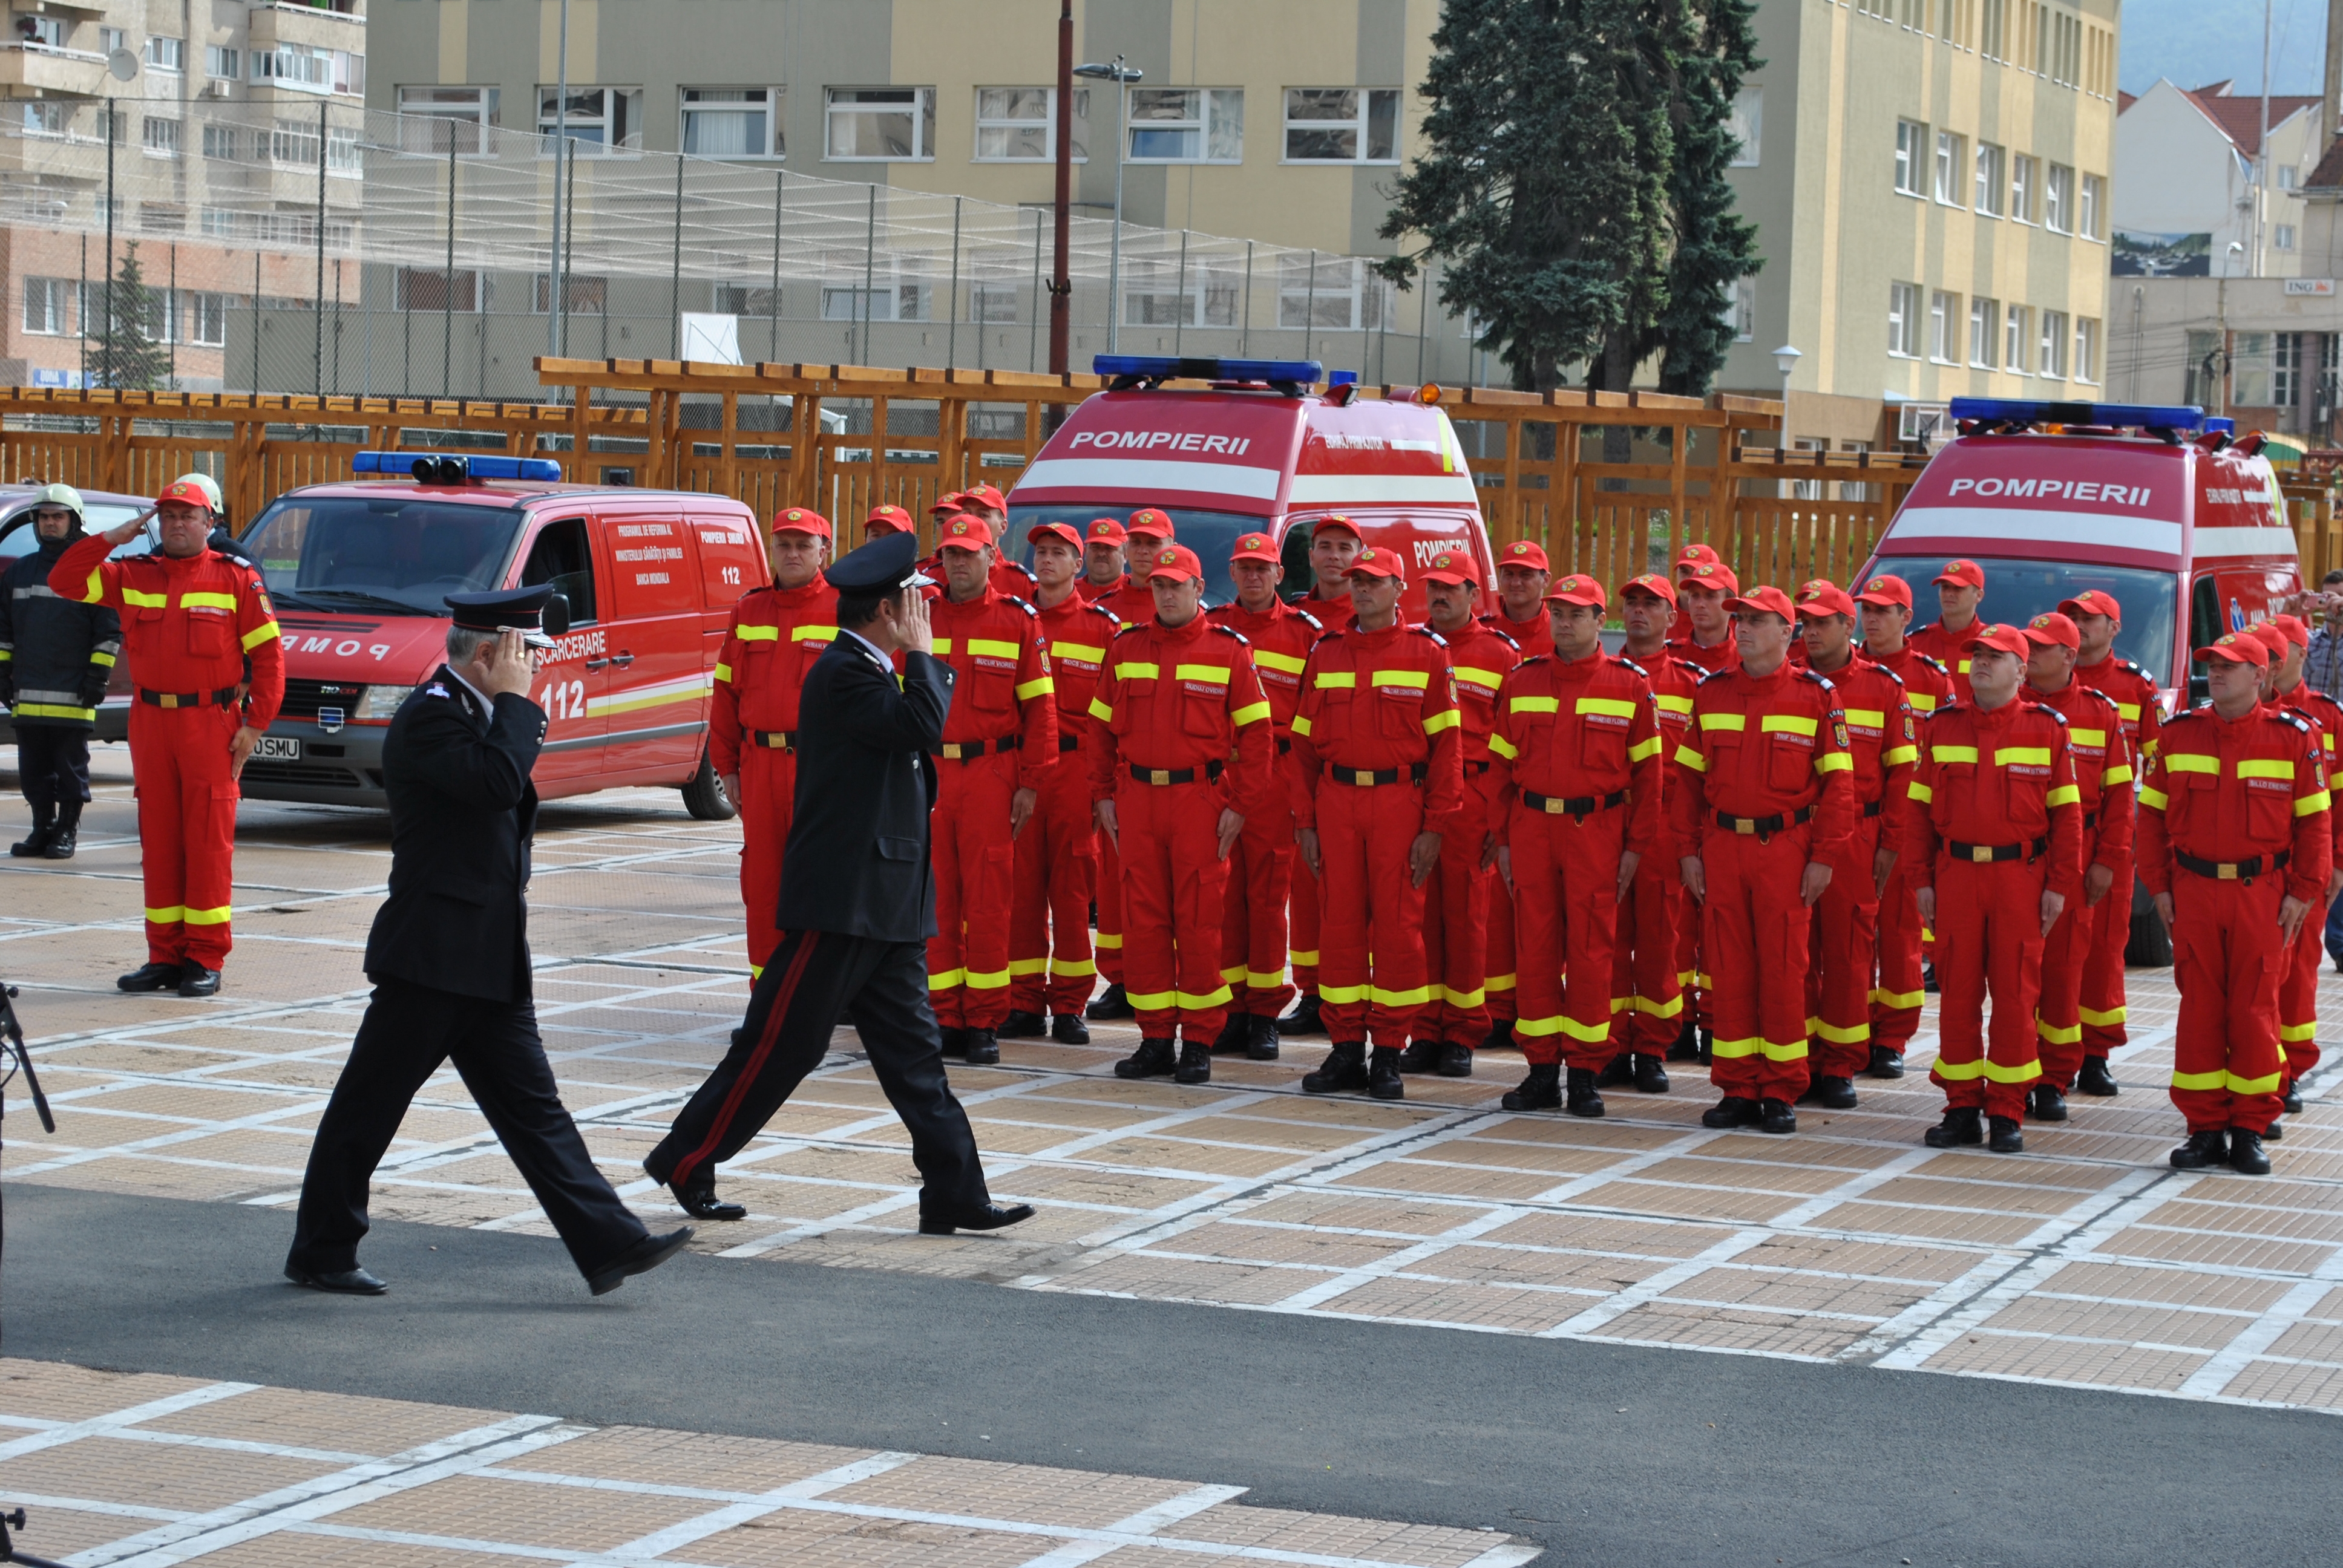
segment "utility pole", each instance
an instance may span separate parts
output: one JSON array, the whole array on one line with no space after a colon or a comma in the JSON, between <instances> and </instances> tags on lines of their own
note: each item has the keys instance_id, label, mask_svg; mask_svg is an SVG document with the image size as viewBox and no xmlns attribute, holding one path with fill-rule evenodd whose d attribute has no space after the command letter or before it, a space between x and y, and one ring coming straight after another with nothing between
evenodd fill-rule
<instances>
[{"instance_id":1,"label":"utility pole","mask_svg":"<svg viewBox=\"0 0 2343 1568\"><path fill-rule=\"evenodd\" d=\"M565 263L563 236L565 192L563 176L569 153L566 125L568 93L567 53L570 8L568 0L560 0L558 42L557 79L556 149L548 302L548 357L560 357L564 352Z\"/></svg>"},{"instance_id":2,"label":"utility pole","mask_svg":"<svg viewBox=\"0 0 2343 1568\"><path fill-rule=\"evenodd\" d=\"M1071 294L1069 243L1071 173L1073 28L1072 0L1062 0L1058 30L1058 60L1055 106L1055 141L1054 235L1050 297L1050 335L1049 368L1053 375L1068 372L1071 343Z\"/></svg>"},{"instance_id":3,"label":"utility pole","mask_svg":"<svg viewBox=\"0 0 2343 1568\"><path fill-rule=\"evenodd\" d=\"M2269 225L2270 155L2269 145L2270 96L2269 82L2273 0L2265 0L2265 21L2261 66L2254 274L2258 276L2267 276L2267 245Z\"/></svg>"}]
</instances>

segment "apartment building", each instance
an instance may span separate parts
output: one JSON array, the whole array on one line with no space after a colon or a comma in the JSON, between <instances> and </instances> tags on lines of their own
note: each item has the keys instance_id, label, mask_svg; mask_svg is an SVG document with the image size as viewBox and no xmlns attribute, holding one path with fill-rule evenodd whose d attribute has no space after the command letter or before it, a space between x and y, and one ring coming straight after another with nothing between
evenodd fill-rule
<instances>
[{"instance_id":1,"label":"apartment building","mask_svg":"<svg viewBox=\"0 0 2343 1568\"><path fill-rule=\"evenodd\" d=\"M2303 184L2322 152L2319 95L2238 95L2227 80L2188 90L2161 79L2143 94L2120 98L2115 144L2118 168L2135 176L2123 181L2114 211L2114 273L2117 276L2298 276L2302 262Z\"/></svg>"},{"instance_id":2,"label":"apartment building","mask_svg":"<svg viewBox=\"0 0 2343 1568\"><path fill-rule=\"evenodd\" d=\"M9 305L0 318L0 383L71 387L103 379L105 366L90 350L106 319L106 282L134 244L150 295L137 327L165 352L170 382L186 390L251 384L251 372L231 377L226 356L236 323L250 353L254 303L297 305L342 290L356 297L357 271L344 260L361 205L363 159L358 140L367 71L365 0L10 0L0 68L0 283Z\"/></svg>"}]
</instances>

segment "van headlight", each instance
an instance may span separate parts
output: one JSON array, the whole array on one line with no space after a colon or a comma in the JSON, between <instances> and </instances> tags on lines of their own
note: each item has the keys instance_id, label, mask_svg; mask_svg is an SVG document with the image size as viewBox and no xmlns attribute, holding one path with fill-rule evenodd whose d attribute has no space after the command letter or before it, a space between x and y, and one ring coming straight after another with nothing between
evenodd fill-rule
<instances>
[{"instance_id":1,"label":"van headlight","mask_svg":"<svg viewBox=\"0 0 2343 1568\"><path fill-rule=\"evenodd\" d=\"M354 722L387 723L416 688L408 686L369 684L364 688L351 716Z\"/></svg>"}]
</instances>

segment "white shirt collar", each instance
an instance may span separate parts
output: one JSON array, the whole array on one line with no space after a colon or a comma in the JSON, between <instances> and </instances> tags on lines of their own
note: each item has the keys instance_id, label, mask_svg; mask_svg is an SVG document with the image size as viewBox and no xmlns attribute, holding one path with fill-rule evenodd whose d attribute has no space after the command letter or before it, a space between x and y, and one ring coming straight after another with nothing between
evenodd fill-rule
<instances>
[{"instance_id":1,"label":"white shirt collar","mask_svg":"<svg viewBox=\"0 0 2343 1568\"><path fill-rule=\"evenodd\" d=\"M483 712L493 714L493 703L483 691L466 679L453 664L449 663L447 667L451 677L478 700Z\"/></svg>"},{"instance_id":2,"label":"white shirt collar","mask_svg":"<svg viewBox=\"0 0 2343 1568\"><path fill-rule=\"evenodd\" d=\"M891 659L871 641L851 628L840 628L840 634L851 638L862 648L870 658L883 669L892 675L894 668Z\"/></svg>"}]
</instances>

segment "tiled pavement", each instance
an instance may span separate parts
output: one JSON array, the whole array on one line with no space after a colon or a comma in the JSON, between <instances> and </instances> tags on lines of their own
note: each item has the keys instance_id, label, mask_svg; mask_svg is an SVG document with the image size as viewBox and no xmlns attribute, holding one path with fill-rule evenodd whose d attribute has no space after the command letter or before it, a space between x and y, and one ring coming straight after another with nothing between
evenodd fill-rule
<instances>
[{"instance_id":1,"label":"tiled pavement","mask_svg":"<svg viewBox=\"0 0 2343 1568\"><path fill-rule=\"evenodd\" d=\"M2077 1101L2071 1123L2028 1127L2025 1157L1926 1151L1918 1141L1940 1104L1923 1075L1865 1085L1857 1111L1804 1111L1795 1139L1700 1129L1710 1091L1697 1069L1678 1069L1672 1096L1613 1092L1603 1121L1496 1111L1520 1059L1485 1058L1471 1081L1411 1080L1405 1104L1302 1096L1297 1084L1323 1042L1293 1042L1277 1064L1217 1063L1212 1087L1121 1083L1108 1068L1135 1042L1129 1029L1100 1028L1092 1048L1008 1041L1001 1070L954 1069L1000 1197L1033 1200L1041 1214L1011 1233L920 1239L907 1145L846 1030L830 1061L721 1179L753 1218L702 1230L699 1245L729 1255L960 1276L1024 1290L1083 1292L2001 1377L2187 1397L2343 1410L2343 1114L2322 1101L2289 1122L2272 1178L2179 1174L2164 1164L2179 1126L2164 1095L2175 1000L2164 971L2135 971L2122 1098ZM109 980L139 958L136 856L125 789L107 785L71 867L0 863L0 972L15 982L62 1125L53 1140L12 1122L11 1180L289 1208L316 1118L363 1006L358 951L388 863L380 818L247 804L242 816L236 950L217 1001L120 997ZM721 1049L746 995L737 941L736 829L685 819L669 793L636 790L548 808L530 898L541 1015L565 1094L613 1179L647 1214L664 1205L635 1164ZM409 1118L376 1186L376 1213L432 1223L544 1231L528 1195L451 1072L442 1073ZM2343 1020L2343 977L2329 976L2328 1009Z\"/></svg>"}]
</instances>

